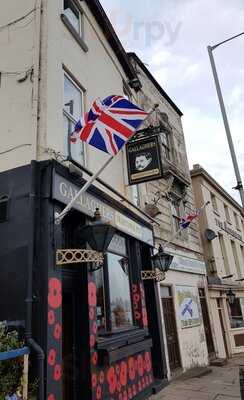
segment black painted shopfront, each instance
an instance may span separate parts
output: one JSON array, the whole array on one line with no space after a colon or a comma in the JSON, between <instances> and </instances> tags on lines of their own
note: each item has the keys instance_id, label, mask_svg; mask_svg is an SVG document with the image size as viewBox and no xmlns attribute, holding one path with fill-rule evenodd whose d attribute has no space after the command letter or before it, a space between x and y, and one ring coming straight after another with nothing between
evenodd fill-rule
<instances>
[{"instance_id":1,"label":"black painted shopfront","mask_svg":"<svg viewBox=\"0 0 244 400\"><path fill-rule=\"evenodd\" d=\"M78 200L73 211L64 218L62 224L55 226L54 219L55 212L60 212L84 183L81 178L70 174L67 168L53 161L46 161L29 165L0 174L0 194L9 196L8 215L0 225L1 246L0 253L0 289L3 294L0 299L0 320L6 320L15 325L31 326L28 333L41 347L45 354L44 384L46 400L65 400L82 398L89 399L112 399L125 400L135 398L144 398L161 389L167 383L159 302L155 281L141 281L140 270L151 268L151 253L153 244L152 225L101 190L93 187ZM92 217L96 208L100 210L103 220L109 220L117 230L105 255L102 268L92 270L90 264L80 264L56 265L56 250L61 249L84 249L86 245L81 234L82 229ZM30 273L32 278L32 297L28 299L28 288ZM36 357L33 353L33 368L36 364ZM28 308L30 303L32 308L31 316Z\"/></svg>"}]
</instances>

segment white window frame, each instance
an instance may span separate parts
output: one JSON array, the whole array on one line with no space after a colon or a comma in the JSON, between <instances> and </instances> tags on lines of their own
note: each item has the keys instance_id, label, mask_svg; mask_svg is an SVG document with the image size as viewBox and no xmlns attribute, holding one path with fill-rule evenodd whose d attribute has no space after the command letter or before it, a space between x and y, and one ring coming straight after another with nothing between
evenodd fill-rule
<instances>
[{"instance_id":1,"label":"white window frame","mask_svg":"<svg viewBox=\"0 0 244 400\"><path fill-rule=\"evenodd\" d=\"M65 108L64 99L65 97L64 92L64 88L65 78L67 78L72 84L81 94L81 104L83 113L84 115L85 110L84 108L85 102L84 98L85 94L85 89L83 89L81 85L78 85L68 72L64 69L63 70L63 116L66 117L69 121L75 125L77 121L72 114L69 113ZM84 143L80 141L81 145L82 145L83 157L83 164L79 164L84 167L86 164L86 154L85 147ZM69 148L67 143L67 149L64 149L66 154L72 159L72 157L71 150L69 154ZM76 159L75 162L79 163ZM82 114L79 116L82 117Z\"/></svg>"},{"instance_id":2,"label":"white window frame","mask_svg":"<svg viewBox=\"0 0 244 400\"><path fill-rule=\"evenodd\" d=\"M77 33L82 39L84 39L84 35L83 18L83 14L80 9L80 8L76 3L76 1L72 0L66 0L68 1L71 3L78 12L79 14L79 32L77 32L76 28L74 26L67 16L65 14L64 3L65 0L63 0L63 13L66 17L68 20L70 24Z\"/></svg>"}]
</instances>

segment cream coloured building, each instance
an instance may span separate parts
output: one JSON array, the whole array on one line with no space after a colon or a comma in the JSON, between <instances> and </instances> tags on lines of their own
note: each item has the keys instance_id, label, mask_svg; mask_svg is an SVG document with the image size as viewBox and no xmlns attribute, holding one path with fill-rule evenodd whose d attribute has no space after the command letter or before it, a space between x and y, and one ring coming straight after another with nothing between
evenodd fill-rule
<instances>
[{"instance_id":1,"label":"cream coloured building","mask_svg":"<svg viewBox=\"0 0 244 400\"><path fill-rule=\"evenodd\" d=\"M180 218L195 211L195 202L191 183L181 118L183 114L154 78L146 67L136 54L129 53L132 63L142 84L142 90L137 93L138 103L143 107L150 109L155 103L159 104L157 112L153 114L147 126L156 127L159 133L160 151L162 162L163 175L162 179L134 185L135 196L137 195L138 205L155 217L154 231L156 247L161 244L165 251L174 256L173 262L164 280L159 287L159 291L161 299L161 310L164 323L165 335L166 340L168 373L170 377L176 373L198 366L206 366L209 362L209 358L215 355L211 340L207 341L209 337L209 327L208 310L206 301L207 289L206 271L199 231L198 222L192 223L188 229L175 236L175 234L179 229ZM189 302L190 308L186 308Z\"/></svg>"},{"instance_id":2,"label":"cream coloured building","mask_svg":"<svg viewBox=\"0 0 244 400\"><path fill-rule=\"evenodd\" d=\"M230 357L234 354L244 351L244 266L244 213L242 207L209 175L207 171L197 164L193 168L191 175L193 187L197 205L199 206L208 200L211 203L206 208L200 221L201 238L204 250L205 261L207 266L209 298L210 314L212 331L216 354L220 358ZM231 302L230 294L235 294Z\"/></svg>"}]
</instances>

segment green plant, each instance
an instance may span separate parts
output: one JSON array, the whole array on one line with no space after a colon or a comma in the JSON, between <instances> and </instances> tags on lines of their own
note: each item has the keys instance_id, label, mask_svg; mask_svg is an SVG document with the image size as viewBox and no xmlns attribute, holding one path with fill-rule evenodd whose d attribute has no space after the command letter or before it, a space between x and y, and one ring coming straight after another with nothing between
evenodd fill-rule
<instances>
[{"instance_id":1,"label":"green plant","mask_svg":"<svg viewBox=\"0 0 244 400\"><path fill-rule=\"evenodd\" d=\"M6 395L11 395L17 392L21 384L21 380L23 369L23 358L17 358L15 359L6 360L4 361L0 361L0 400L4 400ZM17 331L8 332L5 324L0 322L0 352L4 352L23 347L23 341L19 339Z\"/></svg>"}]
</instances>

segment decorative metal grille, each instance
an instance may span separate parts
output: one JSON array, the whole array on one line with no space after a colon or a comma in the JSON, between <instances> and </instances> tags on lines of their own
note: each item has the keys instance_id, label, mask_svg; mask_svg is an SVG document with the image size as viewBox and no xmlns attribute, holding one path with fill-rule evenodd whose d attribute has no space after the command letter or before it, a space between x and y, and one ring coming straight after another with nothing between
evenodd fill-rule
<instances>
[{"instance_id":1,"label":"decorative metal grille","mask_svg":"<svg viewBox=\"0 0 244 400\"><path fill-rule=\"evenodd\" d=\"M104 260L103 255L103 254L93 250L83 249L60 249L62 250L57 250L56 255L56 265L62 265L78 263L93 263L97 265L98 266L102 265Z\"/></svg>"},{"instance_id":2,"label":"decorative metal grille","mask_svg":"<svg viewBox=\"0 0 244 400\"><path fill-rule=\"evenodd\" d=\"M146 271L141 271L141 276L142 280L157 280L155 281L160 282L164 280L165 280L166 276L165 273L158 270L144 270Z\"/></svg>"}]
</instances>

